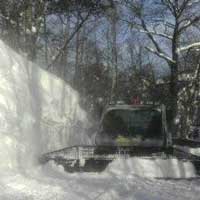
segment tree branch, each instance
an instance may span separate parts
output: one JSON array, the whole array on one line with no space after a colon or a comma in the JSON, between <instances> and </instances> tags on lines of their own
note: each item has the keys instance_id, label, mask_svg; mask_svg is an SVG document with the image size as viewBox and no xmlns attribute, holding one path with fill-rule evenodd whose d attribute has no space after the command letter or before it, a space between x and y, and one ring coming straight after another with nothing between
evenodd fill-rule
<instances>
[{"instance_id":1,"label":"tree branch","mask_svg":"<svg viewBox=\"0 0 200 200\"><path fill-rule=\"evenodd\" d=\"M182 4L180 6L178 13L178 17L180 17L187 6L189 4L191 0L184 0Z\"/></svg>"},{"instance_id":2,"label":"tree branch","mask_svg":"<svg viewBox=\"0 0 200 200\"><path fill-rule=\"evenodd\" d=\"M154 32L156 31L152 31L138 30L142 33L150 33L150 34L158 36L171 40L173 39L172 36L162 33Z\"/></svg>"},{"instance_id":3,"label":"tree branch","mask_svg":"<svg viewBox=\"0 0 200 200\"><path fill-rule=\"evenodd\" d=\"M175 61L165 54L157 51L151 48L147 47L145 48L152 53L156 54L158 57L162 58L168 62L169 63L175 63Z\"/></svg>"},{"instance_id":4,"label":"tree branch","mask_svg":"<svg viewBox=\"0 0 200 200\"><path fill-rule=\"evenodd\" d=\"M159 46L157 42L155 40L153 36L149 31L146 26L145 22L141 17L141 24L144 30L146 31L147 35L150 39L154 45L157 51L161 53L162 51Z\"/></svg>"},{"instance_id":5,"label":"tree branch","mask_svg":"<svg viewBox=\"0 0 200 200\"><path fill-rule=\"evenodd\" d=\"M161 0L161 1L170 11L173 15L175 15L175 11L176 13L174 6L174 5L171 0Z\"/></svg>"},{"instance_id":6,"label":"tree branch","mask_svg":"<svg viewBox=\"0 0 200 200\"><path fill-rule=\"evenodd\" d=\"M196 48L200 47L200 42L195 42L197 43L190 44L186 46L178 48L177 51L177 53L181 53L182 51L186 51L192 48Z\"/></svg>"},{"instance_id":7,"label":"tree branch","mask_svg":"<svg viewBox=\"0 0 200 200\"><path fill-rule=\"evenodd\" d=\"M185 30L189 27L193 25L199 21L200 21L200 16L196 16L194 19L190 20L188 20L188 22L184 25L181 27L180 26L179 32L181 32Z\"/></svg>"},{"instance_id":8,"label":"tree branch","mask_svg":"<svg viewBox=\"0 0 200 200\"><path fill-rule=\"evenodd\" d=\"M154 45L156 49L157 50L151 49L153 48L146 47L146 49L155 54L161 58L165 59L168 63L175 63L175 61L168 56L167 57L166 53L164 53L160 47L157 42L154 38L152 34L147 28L145 23L143 19L141 19L141 23L143 28L147 34L147 35L150 39Z\"/></svg>"},{"instance_id":9,"label":"tree branch","mask_svg":"<svg viewBox=\"0 0 200 200\"><path fill-rule=\"evenodd\" d=\"M69 37L69 38L66 39L63 46L59 51L55 57L53 59L51 63L47 66L47 71L54 63L55 65L55 63L63 53L66 48L70 42L74 37L78 31L82 28L83 24L87 21L90 15L90 12L88 12L86 16L85 15L85 19L84 17L78 26L77 26L73 32Z\"/></svg>"}]
</instances>

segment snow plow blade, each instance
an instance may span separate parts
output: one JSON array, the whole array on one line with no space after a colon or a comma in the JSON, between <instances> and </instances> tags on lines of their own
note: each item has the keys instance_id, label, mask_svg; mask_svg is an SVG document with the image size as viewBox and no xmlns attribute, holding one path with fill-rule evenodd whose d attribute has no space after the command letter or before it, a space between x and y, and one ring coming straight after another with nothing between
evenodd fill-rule
<instances>
[{"instance_id":1,"label":"snow plow blade","mask_svg":"<svg viewBox=\"0 0 200 200\"><path fill-rule=\"evenodd\" d=\"M109 163L118 158L124 157L125 158L136 156L139 157L147 156L146 157L160 156L164 154L164 149L160 147L148 147L130 146L132 147L126 146L120 146L122 147L116 146L74 146L72 147L66 148L56 151L45 154L40 158L40 163L45 163L51 160L55 161L58 164L63 166L66 171L71 172L81 171L88 172L100 172L104 170L106 170L105 169Z\"/></svg>"},{"instance_id":2,"label":"snow plow blade","mask_svg":"<svg viewBox=\"0 0 200 200\"><path fill-rule=\"evenodd\" d=\"M167 148L159 147L152 147L130 146L74 146L72 147L66 148L56 151L44 154L40 159L40 162L44 164L49 161L54 161L57 165L62 165L67 172L101 172L105 170L109 163L118 158L142 157L143 158L152 160L157 158L166 160L164 159L176 158L180 160L187 161L191 161L195 167L195 168L199 175L200 169L200 157L184 151L182 148L174 147Z\"/></svg>"}]
</instances>

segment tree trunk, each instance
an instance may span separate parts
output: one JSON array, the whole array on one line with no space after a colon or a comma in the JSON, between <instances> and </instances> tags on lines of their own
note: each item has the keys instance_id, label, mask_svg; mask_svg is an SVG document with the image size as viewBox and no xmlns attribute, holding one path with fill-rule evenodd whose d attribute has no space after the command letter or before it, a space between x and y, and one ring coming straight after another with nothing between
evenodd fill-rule
<instances>
[{"instance_id":1,"label":"tree trunk","mask_svg":"<svg viewBox=\"0 0 200 200\"><path fill-rule=\"evenodd\" d=\"M75 63L75 67L74 82L74 87L77 89L79 89L80 77L80 71L79 60L80 54L79 56L80 43L79 39L80 41L80 30L78 30L76 36L76 48L75 52L76 51ZM77 27L79 24L79 16L77 16Z\"/></svg>"},{"instance_id":2,"label":"tree trunk","mask_svg":"<svg viewBox=\"0 0 200 200\"><path fill-rule=\"evenodd\" d=\"M170 125L173 135L175 135L177 130L175 119L177 115L177 108L178 104L177 106L178 94L178 87L177 89L178 83L177 85L178 79L178 68L177 64L174 64L170 66L171 70L170 85L170 93L171 97L170 95L171 101L171 120Z\"/></svg>"},{"instance_id":3,"label":"tree trunk","mask_svg":"<svg viewBox=\"0 0 200 200\"><path fill-rule=\"evenodd\" d=\"M171 104L171 123L170 123L172 134L175 136L177 133L177 128L176 119L178 108L177 102L178 100L178 73L179 57L177 52L179 36L178 33L178 25L176 24L175 26L172 43L172 58L174 62L169 64L171 72L170 81L170 86Z\"/></svg>"},{"instance_id":4,"label":"tree trunk","mask_svg":"<svg viewBox=\"0 0 200 200\"><path fill-rule=\"evenodd\" d=\"M46 6L44 9L43 21L44 19L43 24L44 22L44 30L45 44L45 65L48 66L48 39L47 32L47 28L46 24L47 26L46 17Z\"/></svg>"},{"instance_id":5,"label":"tree trunk","mask_svg":"<svg viewBox=\"0 0 200 200\"><path fill-rule=\"evenodd\" d=\"M116 10L114 10L112 18L111 32L112 36L112 64L113 68L112 77L111 96L110 99L115 101L116 100L117 92L117 88L118 88L117 84L118 80L117 81L118 77L118 63L117 46L117 31L116 29L117 23Z\"/></svg>"}]
</instances>

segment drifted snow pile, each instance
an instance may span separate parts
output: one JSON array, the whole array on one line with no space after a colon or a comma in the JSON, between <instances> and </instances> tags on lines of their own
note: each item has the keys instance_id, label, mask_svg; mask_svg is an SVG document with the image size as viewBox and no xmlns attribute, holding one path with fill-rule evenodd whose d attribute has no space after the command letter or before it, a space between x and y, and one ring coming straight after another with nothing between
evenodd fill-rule
<instances>
[{"instance_id":1,"label":"drifted snow pile","mask_svg":"<svg viewBox=\"0 0 200 200\"><path fill-rule=\"evenodd\" d=\"M138 200L170 200L174 199L179 200L184 200L188 199L199 200L200 189L199 188L199 182L173 182L157 180L136 176L145 174L139 174L141 167L135 168L136 160L132 159L126 161L122 160L118 160L111 164L105 172L101 174L97 174L93 173L89 174L66 174L61 166L57 166L52 162L42 166L35 165L37 158L41 153L50 151L70 145L82 143L89 143L89 139L85 135L83 131L87 123L86 113L79 106L77 93L73 91L70 87L60 80L27 61L7 47L1 40L0 42L0 161L0 200L48 200L62 200L66 199L71 200L88 200L101 199L108 200L112 199L117 200L125 199ZM157 165L146 163L138 162L138 164L145 164L147 169L151 172Z\"/></svg>"}]
</instances>

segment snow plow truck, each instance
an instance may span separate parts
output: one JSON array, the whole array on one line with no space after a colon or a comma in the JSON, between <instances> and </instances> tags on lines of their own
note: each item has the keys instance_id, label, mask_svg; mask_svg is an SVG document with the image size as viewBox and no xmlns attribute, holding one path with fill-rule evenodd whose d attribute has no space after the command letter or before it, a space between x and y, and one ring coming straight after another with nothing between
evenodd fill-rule
<instances>
[{"instance_id":1,"label":"snow plow truck","mask_svg":"<svg viewBox=\"0 0 200 200\"><path fill-rule=\"evenodd\" d=\"M160 158L162 159L177 158L183 161L191 161L194 165L197 172L200 171L200 156L191 153L189 149L197 149L200 147L200 143L187 139L173 139L170 132L168 130L166 118L166 110L164 105L159 106L147 105L134 105L116 104L114 105L110 105L103 111L98 130L95 134L95 145L81 145L68 147L47 153L43 154L39 159L42 164L46 163L49 161L54 161L57 165L62 165L67 172L101 172L105 170L109 163L118 158L141 157L145 159L153 159Z\"/></svg>"}]
</instances>

